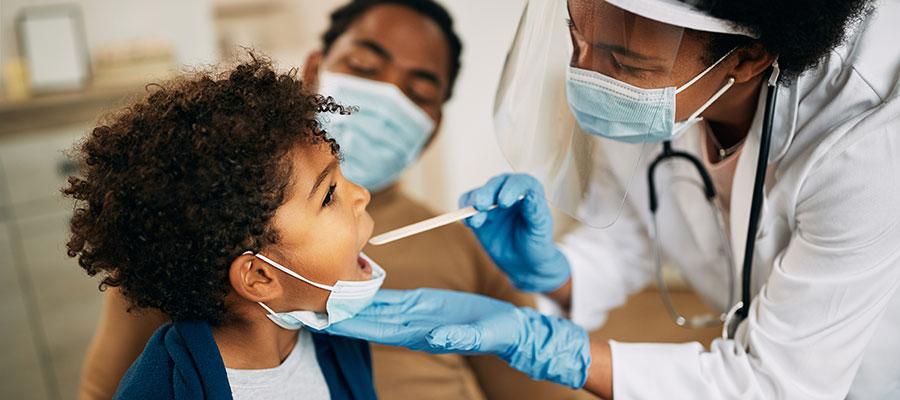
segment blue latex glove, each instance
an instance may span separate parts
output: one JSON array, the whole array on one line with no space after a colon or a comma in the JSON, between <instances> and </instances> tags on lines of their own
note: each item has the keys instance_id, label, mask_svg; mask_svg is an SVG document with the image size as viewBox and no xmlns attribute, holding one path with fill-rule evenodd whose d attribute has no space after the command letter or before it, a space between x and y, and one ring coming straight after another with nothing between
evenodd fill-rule
<instances>
[{"instance_id":1,"label":"blue latex glove","mask_svg":"<svg viewBox=\"0 0 900 400\"><path fill-rule=\"evenodd\" d=\"M353 318L336 323L325 329L327 333L433 353L493 354L535 379L548 380L577 389L584 385L591 360L588 335L584 330L568 320L543 315L529 308L518 308L508 303L480 295L436 289L420 289L409 291L382 289L375 297L373 303Z\"/></svg>"},{"instance_id":2,"label":"blue latex glove","mask_svg":"<svg viewBox=\"0 0 900 400\"><path fill-rule=\"evenodd\" d=\"M494 204L498 205L497 209L480 213L467 219L466 223L474 232L484 248L494 261L509 277L515 286L522 290L536 292L550 292L562 286L570 277L570 269L568 261L553 241L553 224L550 210L546 202L541 184L533 176L522 174L503 174L493 178L483 186L468 192L459 199L460 207L473 206L480 211L485 211Z\"/></svg>"}]
</instances>

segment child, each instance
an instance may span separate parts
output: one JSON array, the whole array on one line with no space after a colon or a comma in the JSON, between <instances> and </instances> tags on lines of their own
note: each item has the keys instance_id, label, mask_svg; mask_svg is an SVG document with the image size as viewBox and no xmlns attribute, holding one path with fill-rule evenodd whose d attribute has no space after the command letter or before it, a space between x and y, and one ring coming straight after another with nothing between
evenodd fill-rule
<instances>
[{"instance_id":1,"label":"child","mask_svg":"<svg viewBox=\"0 0 900 400\"><path fill-rule=\"evenodd\" d=\"M359 253L371 234L373 221L366 211L370 193L342 177L337 157L338 147L316 120L318 112L346 113L346 109L330 99L307 92L294 73L276 73L268 61L251 56L250 60L223 74L203 73L148 87L150 93L93 130L76 151L82 165L81 176L70 178L65 193L77 200L67 250L91 276L102 275L102 286L117 286L136 308L158 309L173 321L158 330L120 383L116 398L313 398L317 399L374 398L368 346L365 342L302 330L303 324L319 328L350 317L368 304L384 278L384 271Z\"/></svg>"}]
</instances>

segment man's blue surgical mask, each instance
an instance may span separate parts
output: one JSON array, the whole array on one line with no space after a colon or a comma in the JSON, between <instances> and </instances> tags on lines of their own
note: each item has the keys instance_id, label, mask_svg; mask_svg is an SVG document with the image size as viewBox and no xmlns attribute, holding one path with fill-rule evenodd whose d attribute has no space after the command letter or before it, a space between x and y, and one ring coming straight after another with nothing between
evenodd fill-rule
<instances>
[{"instance_id":1,"label":"man's blue surgical mask","mask_svg":"<svg viewBox=\"0 0 900 400\"><path fill-rule=\"evenodd\" d=\"M380 288L386 276L385 270L364 254L359 254L363 261L369 264L372 269L372 278L364 281L349 281L339 280L333 285L327 285L313 281L261 254L255 254L248 251L243 254L252 254L257 258L291 276L313 286L330 292L326 302L326 313L303 310L299 310L283 312L276 312L262 302L257 303L267 311L269 319L282 328L290 330L297 330L305 326L318 330L323 329L335 323L351 318L371 303L375 295Z\"/></svg>"},{"instance_id":2,"label":"man's blue surgical mask","mask_svg":"<svg viewBox=\"0 0 900 400\"><path fill-rule=\"evenodd\" d=\"M319 94L332 97L340 104L359 107L357 111L349 115L327 114L323 122L326 130L340 145L343 157L342 172L351 181L363 186L372 192L377 192L395 182L403 171L417 159L434 129L434 122L428 114L409 99L395 85L326 71L319 75Z\"/></svg>"},{"instance_id":3,"label":"man's blue surgical mask","mask_svg":"<svg viewBox=\"0 0 900 400\"><path fill-rule=\"evenodd\" d=\"M729 52L681 87L669 87L653 89L640 88L594 71L581 69L570 66L567 71L566 87L569 106L582 129L590 134L629 143L657 142L673 140L690 126L702 119L698 116L735 84L733 77L686 120L676 122L676 95L689 87L700 79L732 53Z\"/></svg>"}]
</instances>

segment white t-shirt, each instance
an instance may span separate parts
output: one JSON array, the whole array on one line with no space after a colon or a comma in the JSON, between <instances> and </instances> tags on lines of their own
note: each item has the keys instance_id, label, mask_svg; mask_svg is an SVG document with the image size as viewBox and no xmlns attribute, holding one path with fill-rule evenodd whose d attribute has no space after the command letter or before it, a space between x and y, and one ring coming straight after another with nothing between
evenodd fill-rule
<instances>
[{"instance_id":1,"label":"white t-shirt","mask_svg":"<svg viewBox=\"0 0 900 400\"><path fill-rule=\"evenodd\" d=\"M304 328L298 331L298 338L293 349L283 363L275 368L251 370L226 368L227 376L234 400L277 399L302 399L330 400L330 394L327 384L316 359L315 348L311 335Z\"/></svg>"}]
</instances>

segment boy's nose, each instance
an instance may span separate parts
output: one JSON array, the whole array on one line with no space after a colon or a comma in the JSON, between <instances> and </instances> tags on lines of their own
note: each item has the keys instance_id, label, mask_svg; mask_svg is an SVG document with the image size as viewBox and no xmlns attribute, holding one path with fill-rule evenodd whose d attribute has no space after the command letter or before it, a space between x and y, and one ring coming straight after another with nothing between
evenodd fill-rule
<instances>
[{"instance_id":1,"label":"boy's nose","mask_svg":"<svg viewBox=\"0 0 900 400\"><path fill-rule=\"evenodd\" d=\"M371 195L369 191L364 187L360 185L353 183L353 190L354 204L356 207L358 212L364 211L371 199Z\"/></svg>"}]
</instances>

